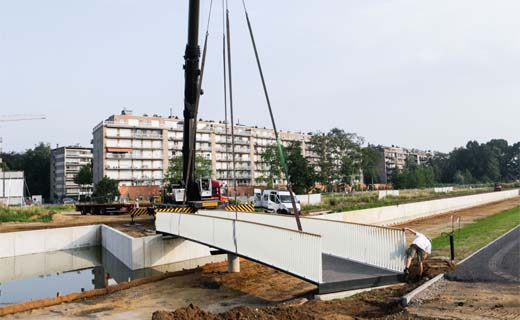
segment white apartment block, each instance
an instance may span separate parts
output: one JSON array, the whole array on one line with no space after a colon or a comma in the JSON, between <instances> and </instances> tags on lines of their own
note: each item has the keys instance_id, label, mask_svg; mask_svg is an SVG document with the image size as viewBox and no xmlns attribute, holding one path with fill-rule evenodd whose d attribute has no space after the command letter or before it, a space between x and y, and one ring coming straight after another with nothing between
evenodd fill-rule
<instances>
[{"instance_id":1,"label":"white apartment block","mask_svg":"<svg viewBox=\"0 0 520 320\"><path fill-rule=\"evenodd\" d=\"M59 147L51 150L51 155L50 172L51 180L50 195L53 200L61 200L64 198L70 198L77 199L81 195L88 195L92 188L91 185L80 186L73 182L74 178L82 166L91 165L93 156L92 153L92 149L78 146L68 146L66 147Z\"/></svg>"},{"instance_id":2,"label":"white apartment block","mask_svg":"<svg viewBox=\"0 0 520 320\"><path fill-rule=\"evenodd\" d=\"M119 185L161 185L166 174L170 160L175 156L182 154L183 132L183 120L176 117L144 116L137 116L125 110L119 115L112 115L106 120L98 124L93 130L93 147L94 161L93 166L94 184L105 176L119 181ZM261 184L258 179L268 174L269 166L260 159L265 146L275 144L274 131L270 129L247 126L238 124L234 126L235 142L235 172L238 185L256 185ZM212 178L224 181L231 185L232 180L231 128L228 124L228 133L226 142L226 125L221 122L199 120L197 125L196 152L212 162ZM302 151L305 156L308 152L306 144L310 138L309 134L286 132L280 132L280 137L285 145L290 141L302 141Z\"/></svg>"},{"instance_id":3,"label":"white apartment block","mask_svg":"<svg viewBox=\"0 0 520 320\"><path fill-rule=\"evenodd\" d=\"M382 182L388 182L392 174L395 169L403 169L408 159L413 159L419 164L424 164L433 157L433 151L428 151L420 150L413 148L404 148L395 146L387 147L383 146L379 146L378 148L382 153L383 158L384 156L384 167L379 170Z\"/></svg>"}]
</instances>

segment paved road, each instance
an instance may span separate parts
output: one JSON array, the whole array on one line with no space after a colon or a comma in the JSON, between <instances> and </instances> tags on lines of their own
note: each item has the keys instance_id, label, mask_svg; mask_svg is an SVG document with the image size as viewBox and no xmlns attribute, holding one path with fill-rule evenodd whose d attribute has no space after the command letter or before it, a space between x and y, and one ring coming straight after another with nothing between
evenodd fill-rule
<instances>
[{"instance_id":1,"label":"paved road","mask_svg":"<svg viewBox=\"0 0 520 320\"><path fill-rule=\"evenodd\" d=\"M449 280L478 282L483 282L520 283L520 225L512 231L473 256L458 266L457 270L446 275Z\"/></svg>"}]
</instances>

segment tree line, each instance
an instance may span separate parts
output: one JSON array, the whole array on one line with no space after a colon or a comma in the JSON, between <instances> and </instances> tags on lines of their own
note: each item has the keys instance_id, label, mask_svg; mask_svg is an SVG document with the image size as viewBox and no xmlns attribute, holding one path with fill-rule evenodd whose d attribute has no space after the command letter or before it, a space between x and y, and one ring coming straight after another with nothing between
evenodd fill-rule
<instances>
[{"instance_id":1,"label":"tree line","mask_svg":"<svg viewBox=\"0 0 520 320\"><path fill-rule=\"evenodd\" d=\"M289 180L295 193L307 193L318 184L322 185L327 191L335 190L343 186L352 184L353 176L361 171L363 164L363 138L354 133L350 133L338 128L333 128L330 132L313 134L307 144L308 155L303 153L302 142L298 141L291 141L283 148L288 168ZM260 154L261 161L268 165L268 171L258 180L265 183L270 187L274 186L274 181L279 180L283 177L281 165L276 146L268 144Z\"/></svg>"},{"instance_id":2,"label":"tree line","mask_svg":"<svg viewBox=\"0 0 520 320\"><path fill-rule=\"evenodd\" d=\"M475 183L504 182L516 181L520 179L520 142L509 145L507 141L503 139L493 139L485 143L480 143L476 141L469 141L465 147L456 148L451 152L447 154L438 153L432 159L429 165L431 166L434 172L436 181L442 183L470 184Z\"/></svg>"},{"instance_id":3,"label":"tree line","mask_svg":"<svg viewBox=\"0 0 520 320\"><path fill-rule=\"evenodd\" d=\"M379 148L371 145L364 147L364 139L355 133L349 133L337 127L328 132L313 134L306 149L308 153L302 151L302 142L296 141L289 142L284 148L290 181L296 193L305 193L320 185L327 191L338 190L345 186L357 183L356 177L361 171L364 184L382 183L380 168L384 165L384 156ZM484 143L469 141L465 146L457 148L448 153L437 153L425 163L421 164L409 158L404 168L393 171L389 181L397 188L417 188L430 187L440 184L467 184L520 181L520 142L509 144L505 139L493 139ZM50 200L50 165L51 149L49 144L42 142L23 152L2 153L0 166L1 170L20 170L25 172L25 178L30 194L41 194L46 200ZM268 144L259 154L261 161L267 165L268 170L257 180L273 187L274 182L283 178L281 165L276 147ZM173 184L180 181L182 164L180 157L175 157L171 162L165 181ZM211 161L198 156L196 163L199 176L211 176ZM86 167L80 170L74 181L79 184L90 184L92 180L92 168ZM114 183L107 178L95 189L93 197L100 196L101 190L108 189L115 194Z\"/></svg>"},{"instance_id":4,"label":"tree line","mask_svg":"<svg viewBox=\"0 0 520 320\"><path fill-rule=\"evenodd\" d=\"M320 133L313 135L308 143L309 154L303 155L302 151L301 142L289 142L285 149L289 173L289 179L297 193L308 192L317 185L321 185L326 191L338 190L347 185L351 186L359 182L363 182L367 185L387 182L384 178L384 154L382 148L371 145L363 147L363 138L354 133L348 133L341 129L335 128L326 133ZM484 143L470 141L463 147L457 148L449 153L435 153L433 157L424 163L418 163L415 157L408 158L403 168L396 168L392 173L388 182L398 189L431 187L442 184L470 184L500 182L508 182L520 180L520 141L510 145L503 139L494 139ZM281 166L278 157L276 147L272 145L265 148L261 155L262 162L267 163L271 169L259 180L266 183L271 188L274 180L279 180L282 176ZM356 181L356 177L361 171L364 181Z\"/></svg>"},{"instance_id":5,"label":"tree line","mask_svg":"<svg viewBox=\"0 0 520 320\"><path fill-rule=\"evenodd\" d=\"M34 147L23 152L17 152L1 153L2 163L2 170L24 171L27 188L32 195L41 195L44 199L49 200L50 196L50 165L51 149L49 144L41 142Z\"/></svg>"}]
</instances>

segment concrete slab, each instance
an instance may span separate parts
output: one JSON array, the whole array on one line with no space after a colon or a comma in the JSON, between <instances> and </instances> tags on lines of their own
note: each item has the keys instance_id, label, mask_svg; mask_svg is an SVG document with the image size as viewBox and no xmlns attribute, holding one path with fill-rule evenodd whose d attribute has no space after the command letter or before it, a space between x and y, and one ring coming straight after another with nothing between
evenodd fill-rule
<instances>
[{"instance_id":1,"label":"concrete slab","mask_svg":"<svg viewBox=\"0 0 520 320\"><path fill-rule=\"evenodd\" d=\"M378 289L383 289L389 287L401 286L405 284L403 283L399 283L401 284L394 284L381 286L377 287L352 290L338 292L325 294L319 294L314 296L314 299L324 301L329 301L337 299L342 299L353 296L360 293Z\"/></svg>"},{"instance_id":2,"label":"concrete slab","mask_svg":"<svg viewBox=\"0 0 520 320\"><path fill-rule=\"evenodd\" d=\"M385 269L330 255L322 254L323 276L323 282L319 286L319 293L324 294L334 292L338 292L382 286L401 282L402 273Z\"/></svg>"},{"instance_id":3,"label":"concrete slab","mask_svg":"<svg viewBox=\"0 0 520 320\"><path fill-rule=\"evenodd\" d=\"M401 298L401 303L404 307L405 306L409 305L416 295L417 295L441 279L444 278L445 273L442 273L431 279L426 282L412 291L405 295Z\"/></svg>"}]
</instances>

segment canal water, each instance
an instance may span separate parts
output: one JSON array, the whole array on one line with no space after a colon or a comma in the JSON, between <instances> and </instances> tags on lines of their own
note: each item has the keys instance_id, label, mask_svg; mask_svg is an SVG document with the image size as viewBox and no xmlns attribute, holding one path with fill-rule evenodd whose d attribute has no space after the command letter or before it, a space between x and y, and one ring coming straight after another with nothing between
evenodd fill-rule
<instances>
[{"instance_id":1,"label":"canal water","mask_svg":"<svg viewBox=\"0 0 520 320\"><path fill-rule=\"evenodd\" d=\"M178 267L174 264L132 271L105 249L100 246L19 256L0 259L0 307L12 304L55 296L101 288L121 282L152 276L168 271L177 271Z\"/></svg>"}]
</instances>

